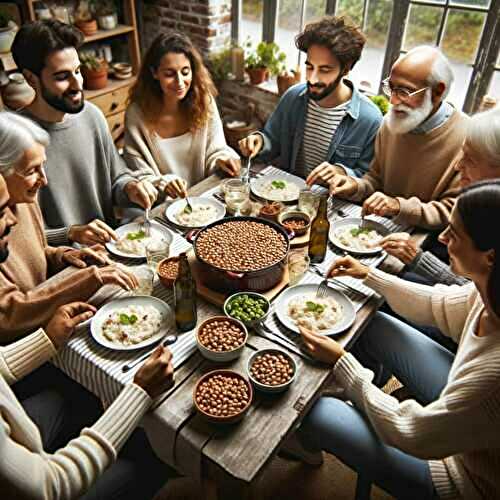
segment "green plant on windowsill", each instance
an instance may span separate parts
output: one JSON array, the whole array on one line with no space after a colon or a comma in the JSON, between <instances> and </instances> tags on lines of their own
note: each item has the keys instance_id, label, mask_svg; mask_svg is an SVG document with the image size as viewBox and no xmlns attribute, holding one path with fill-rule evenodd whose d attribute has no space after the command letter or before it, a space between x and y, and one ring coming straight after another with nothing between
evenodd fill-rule
<instances>
[{"instance_id":1,"label":"green plant on windowsill","mask_svg":"<svg viewBox=\"0 0 500 500\"><path fill-rule=\"evenodd\" d=\"M207 61L207 65L212 77L216 83L220 82L223 80L227 79L232 70L231 59L231 48L228 46L223 49L209 56Z\"/></svg>"},{"instance_id":2,"label":"green plant on windowsill","mask_svg":"<svg viewBox=\"0 0 500 500\"><path fill-rule=\"evenodd\" d=\"M245 58L245 67L250 77L252 84L259 84L266 80L271 75L276 76L281 72L286 60L286 54L281 52L278 45L273 42L260 42L254 50L251 49L251 42L247 41L244 46L247 50L247 55Z\"/></svg>"},{"instance_id":3,"label":"green plant on windowsill","mask_svg":"<svg viewBox=\"0 0 500 500\"><path fill-rule=\"evenodd\" d=\"M381 95L374 95L376 96L371 96L370 98L374 104L378 107L383 115L384 115L388 112L389 108L389 101L385 96Z\"/></svg>"}]
</instances>

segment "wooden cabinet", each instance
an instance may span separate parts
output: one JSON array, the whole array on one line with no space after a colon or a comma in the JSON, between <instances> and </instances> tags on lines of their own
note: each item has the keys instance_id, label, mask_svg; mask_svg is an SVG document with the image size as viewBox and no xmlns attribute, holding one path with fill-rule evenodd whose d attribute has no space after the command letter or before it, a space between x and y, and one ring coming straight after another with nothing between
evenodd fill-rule
<instances>
[{"instance_id":1,"label":"wooden cabinet","mask_svg":"<svg viewBox=\"0 0 500 500\"><path fill-rule=\"evenodd\" d=\"M114 139L118 141L123 133L124 113L130 88L135 82L140 66L140 49L134 0L122 0L123 11L123 18L116 28L109 30L101 30L90 36L85 36L85 44L121 37L127 45L127 51L130 63L133 69L133 76L125 80L110 79L107 87L97 91L84 90L85 98L99 107L105 115ZM21 0L21 4L25 20L35 20L34 4L37 0ZM10 54L3 54L0 59L6 71L11 71L16 69L15 65Z\"/></svg>"}]
</instances>

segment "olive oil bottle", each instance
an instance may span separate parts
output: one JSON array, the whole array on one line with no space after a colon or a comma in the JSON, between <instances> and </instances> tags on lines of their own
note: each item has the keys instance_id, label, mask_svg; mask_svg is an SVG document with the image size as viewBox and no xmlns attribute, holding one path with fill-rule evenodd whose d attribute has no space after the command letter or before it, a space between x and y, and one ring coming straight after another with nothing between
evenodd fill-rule
<instances>
[{"instance_id":1,"label":"olive oil bottle","mask_svg":"<svg viewBox=\"0 0 500 500\"><path fill-rule=\"evenodd\" d=\"M311 263L322 263L326 254L330 224L327 217L327 203L328 197L325 195L320 197L320 204L316 216L311 224L309 244L308 249L308 253Z\"/></svg>"},{"instance_id":2,"label":"olive oil bottle","mask_svg":"<svg viewBox=\"0 0 500 500\"><path fill-rule=\"evenodd\" d=\"M185 332L193 329L197 323L197 299L196 284L191 272L187 256L185 253L180 254L179 272L174 284L174 300L175 320L178 331Z\"/></svg>"}]
</instances>

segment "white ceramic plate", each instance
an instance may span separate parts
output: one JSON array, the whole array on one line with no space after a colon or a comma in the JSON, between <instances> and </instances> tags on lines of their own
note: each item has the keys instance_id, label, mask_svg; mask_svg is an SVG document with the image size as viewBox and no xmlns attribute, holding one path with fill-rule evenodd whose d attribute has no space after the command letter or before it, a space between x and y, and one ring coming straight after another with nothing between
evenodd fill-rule
<instances>
[{"instance_id":1,"label":"white ceramic plate","mask_svg":"<svg viewBox=\"0 0 500 500\"><path fill-rule=\"evenodd\" d=\"M383 250L379 246L364 250L358 250L351 247L347 246L340 242L336 235L338 231L347 226L353 225L360 228L362 226L374 229L383 237L389 234L390 231L384 225L370 219L364 219L364 221L360 218L353 218L349 217L349 218L338 219L331 223L329 235L330 241L337 247L347 252L358 255L375 255Z\"/></svg>"},{"instance_id":2,"label":"white ceramic plate","mask_svg":"<svg viewBox=\"0 0 500 500\"><path fill-rule=\"evenodd\" d=\"M151 220L151 233L153 236L167 240L171 244L173 240L173 234L169 229L162 225ZM116 247L116 243L112 241L107 243L106 244L106 248L112 253L120 257L136 259L146 259L146 253L139 255L124 252ZM138 232L142 229L143 225L142 223L130 223L119 227L115 231L119 238L125 236L129 233L134 232L134 233Z\"/></svg>"},{"instance_id":3,"label":"white ceramic plate","mask_svg":"<svg viewBox=\"0 0 500 500\"><path fill-rule=\"evenodd\" d=\"M225 205L211 197L189 197L189 200L193 208L200 205L209 205L215 208L217 213L213 219L203 224L195 225L190 225L188 226L180 223L177 219L177 214L183 210L186 205L186 201L183 199L178 200L169 205L166 210L165 214L169 221L178 226L193 228L203 227L224 217L226 210Z\"/></svg>"},{"instance_id":4,"label":"white ceramic plate","mask_svg":"<svg viewBox=\"0 0 500 500\"><path fill-rule=\"evenodd\" d=\"M251 180L250 187L252 193L258 197L271 201L280 201L286 203L296 202L298 199L298 192L296 197L284 201L280 199L279 194L280 190L276 189L277 196L262 194L262 189L269 183L276 181L282 181L288 184L293 184L297 186L299 191L308 187L303 179L280 174L270 174Z\"/></svg>"},{"instance_id":5,"label":"white ceramic plate","mask_svg":"<svg viewBox=\"0 0 500 500\"><path fill-rule=\"evenodd\" d=\"M133 296L114 300L101 307L91 321L90 326L91 335L99 344L112 350L127 351L139 349L151 345L165 336L172 325L173 317L173 313L169 305L157 298L148 296ZM156 308L162 315L162 324L158 332L143 342L129 346L125 346L119 343L116 343L106 339L102 333L102 326L104 322L110 315L114 311L131 305L152 306Z\"/></svg>"},{"instance_id":6,"label":"white ceramic plate","mask_svg":"<svg viewBox=\"0 0 500 500\"><path fill-rule=\"evenodd\" d=\"M275 311L281 323L289 329L300 334L299 328L288 314L288 303L294 298L301 295L316 294L319 284L305 284L291 287L287 289L279 296L275 307ZM333 335L341 333L350 327L356 319L356 314L354 306L349 298L339 291L329 287L328 290L328 295L337 301L343 308L343 318L329 330L325 331L323 335Z\"/></svg>"}]
</instances>

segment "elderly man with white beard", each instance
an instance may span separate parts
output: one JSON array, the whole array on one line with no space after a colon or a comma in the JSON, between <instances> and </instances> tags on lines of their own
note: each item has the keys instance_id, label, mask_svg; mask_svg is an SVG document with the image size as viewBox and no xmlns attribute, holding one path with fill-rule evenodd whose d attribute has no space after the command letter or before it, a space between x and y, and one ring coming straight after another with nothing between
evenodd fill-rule
<instances>
[{"instance_id":1,"label":"elderly man with white beard","mask_svg":"<svg viewBox=\"0 0 500 500\"><path fill-rule=\"evenodd\" d=\"M444 101L453 80L453 74L449 63L439 49L431 47L418 47L399 58L393 66L389 78L383 82L386 94L390 96L391 106L376 137L375 154L368 172L361 179L338 174L320 179L329 183L330 194L356 201L363 201L363 212L393 218L397 222L432 230L442 229L448 222L450 213L460 189L458 173L453 169L453 161L460 151L464 139L468 117ZM313 170L308 179L310 184L317 181L318 177Z\"/></svg>"}]
</instances>

